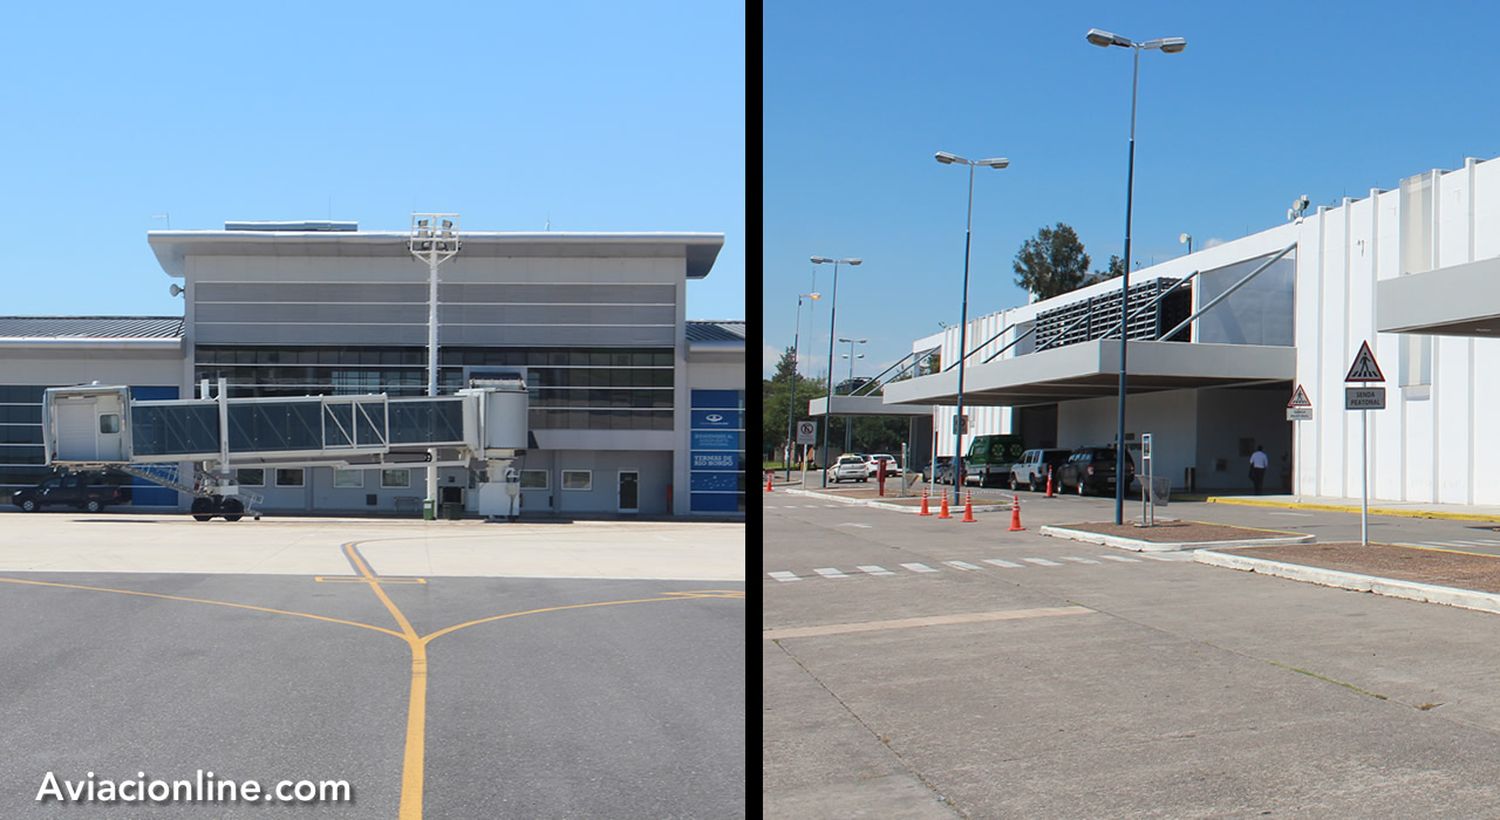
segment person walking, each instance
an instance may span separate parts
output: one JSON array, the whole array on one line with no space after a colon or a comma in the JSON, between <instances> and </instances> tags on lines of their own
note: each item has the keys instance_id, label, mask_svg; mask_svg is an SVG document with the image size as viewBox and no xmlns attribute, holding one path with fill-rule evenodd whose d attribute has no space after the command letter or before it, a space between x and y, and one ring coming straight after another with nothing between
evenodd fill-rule
<instances>
[{"instance_id":1,"label":"person walking","mask_svg":"<svg viewBox=\"0 0 1500 820\"><path fill-rule=\"evenodd\" d=\"M1250 458L1250 478L1253 484L1255 495L1261 494L1265 475L1268 464L1268 457L1264 451L1263 446L1258 446Z\"/></svg>"}]
</instances>

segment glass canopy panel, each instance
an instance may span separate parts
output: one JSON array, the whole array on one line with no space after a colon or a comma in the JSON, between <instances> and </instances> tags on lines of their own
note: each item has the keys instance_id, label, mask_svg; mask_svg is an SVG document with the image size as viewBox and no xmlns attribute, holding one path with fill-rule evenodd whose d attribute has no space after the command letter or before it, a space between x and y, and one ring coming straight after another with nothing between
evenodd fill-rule
<instances>
[{"instance_id":1,"label":"glass canopy panel","mask_svg":"<svg viewBox=\"0 0 1500 820\"><path fill-rule=\"evenodd\" d=\"M303 400L282 402L231 403L228 408L229 449L233 452L295 451L302 450L314 451L323 449L321 415L323 406L320 402Z\"/></svg>"},{"instance_id":2,"label":"glass canopy panel","mask_svg":"<svg viewBox=\"0 0 1500 820\"><path fill-rule=\"evenodd\" d=\"M463 442L463 410L464 400L460 398L394 399L388 403L390 445L407 444L458 443Z\"/></svg>"}]
</instances>

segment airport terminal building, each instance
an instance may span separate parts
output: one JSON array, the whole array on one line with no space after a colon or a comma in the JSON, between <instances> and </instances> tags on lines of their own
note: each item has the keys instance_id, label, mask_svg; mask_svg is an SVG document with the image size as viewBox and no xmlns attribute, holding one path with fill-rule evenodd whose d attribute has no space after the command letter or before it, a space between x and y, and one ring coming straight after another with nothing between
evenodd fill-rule
<instances>
[{"instance_id":1,"label":"airport terminal building","mask_svg":"<svg viewBox=\"0 0 1500 820\"><path fill-rule=\"evenodd\" d=\"M1385 375L1386 408L1368 412L1370 496L1378 500L1500 505L1500 478L1488 468L1487 455L1500 447L1500 428L1491 409L1500 405L1500 380L1491 379L1484 363L1500 357L1500 162L1470 159L1459 169L1414 174L1392 188L1322 206L1290 222L1131 273L1126 445L1139 465L1141 433L1152 433L1155 474L1182 489L1248 491L1248 456L1260 445L1268 452L1267 491L1354 498L1360 495L1361 414L1345 409L1345 378L1362 343L1368 341ZM1120 281L1116 280L974 319L969 323L964 400L972 434L1019 433L1029 448L1109 445L1115 441L1120 340ZM883 402L931 412L938 456L951 456L958 345L958 328L913 341L912 354L939 349L942 372L885 385ZM1288 422L1286 406L1300 384L1312 400L1312 420Z\"/></svg>"},{"instance_id":2,"label":"airport terminal building","mask_svg":"<svg viewBox=\"0 0 1500 820\"><path fill-rule=\"evenodd\" d=\"M473 380L519 374L529 387L529 445L521 465L521 517L585 515L744 515L745 322L686 320L686 283L708 275L723 243L722 233L464 232L460 252L440 267L438 298L439 393L451 393ZM382 393L395 397L426 395L429 268L409 253L407 232L360 231L353 223L229 223L223 231L151 231L147 238L165 273L182 288L183 315L167 317L76 316L0 317L0 493L35 483L50 473L41 446L41 399L44 388L93 382L130 385L133 399L195 398L202 380L227 379L230 398ZM425 496L425 469L347 470L313 467L239 471L240 484L263 496L266 512L403 512ZM463 468L441 468L438 500L474 509L473 478ZM190 498L136 481L133 505L185 509Z\"/></svg>"}]
</instances>

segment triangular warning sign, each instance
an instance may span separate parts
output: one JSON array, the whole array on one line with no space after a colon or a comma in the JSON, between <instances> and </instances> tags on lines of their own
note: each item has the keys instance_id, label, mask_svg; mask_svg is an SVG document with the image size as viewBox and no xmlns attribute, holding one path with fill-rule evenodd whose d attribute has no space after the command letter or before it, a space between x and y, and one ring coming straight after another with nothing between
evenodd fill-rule
<instances>
[{"instance_id":1,"label":"triangular warning sign","mask_svg":"<svg viewBox=\"0 0 1500 820\"><path fill-rule=\"evenodd\" d=\"M1312 407L1312 404L1308 396L1303 387L1299 384L1296 388L1293 396L1286 406L1289 408Z\"/></svg>"},{"instance_id":2,"label":"triangular warning sign","mask_svg":"<svg viewBox=\"0 0 1500 820\"><path fill-rule=\"evenodd\" d=\"M1345 379L1346 382L1385 382L1384 377L1366 340L1361 346Z\"/></svg>"}]
</instances>

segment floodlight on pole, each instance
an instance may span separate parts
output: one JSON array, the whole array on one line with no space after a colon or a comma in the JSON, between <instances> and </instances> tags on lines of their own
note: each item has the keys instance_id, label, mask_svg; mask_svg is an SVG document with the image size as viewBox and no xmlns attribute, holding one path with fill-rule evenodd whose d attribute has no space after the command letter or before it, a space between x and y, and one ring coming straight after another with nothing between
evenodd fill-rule
<instances>
[{"instance_id":1,"label":"floodlight on pole","mask_svg":"<svg viewBox=\"0 0 1500 820\"><path fill-rule=\"evenodd\" d=\"M822 452L820 462L821 486L827 488L828 422L831 417L833 390L833 366L834 354L837 286L839 265L844 264L855 266L862 264L862 258L848 258L838 259L814 255L811 259L812 264L834 264L834 278L830 301L830 323L827 386Z\"/></svg>"},{"instance_id":2,"label":"floodlight on pole","mask_svg":"<svg viewBox=\"0 0 1500 820\"><path fill-rule=\"evenodd\" d=\"M1193 237L1188 233L1184 232L1179 235L1179 243L1187 245L1188 253L1191 254L1192 250L1192 243Z\"/></svg>"},{"instance_id":3,"label":"floodlight on pole","mask_svg":"<svg viewBox=\"0 0 1500 820\"><path fill-rule=\"evenodd\" d=\"M1085 39L1093 45L1103 47L1117 46L1131 48L1133 55L1133 66L1127 180L1126 220L1124 250L1124 271L1121 277L1121 331L1118 384L1118 418L1116 442L1116 498L1114 522L1119 526L1123 521L1123 506L1125 483L1126 442L1125 437L1127 382L1127 356L1129 325L1129 282L1131 266L1131 240L1136 113L1140 51L1145 50L1158 50L1171 54L1179 53L1187 47L1185 37L1165 37L1138 43L1116 34L1098 29L1089 29Z\"/></svg>"},{"instance_id":4,"label":"floodlight on pole","mask_svg":"<svg viewBox=\"0 0 1500 820\"><path fill-rule=\"evenodd\" d=\"M948 152L939 151L934 155L937 161L945 165L960 164L968 166L968 206L966 224L964 266L958 358L958 375L954 424L955 449L953 459L954 486L953 490L954 504L959 502L960 489L964 482L962 471L963 458L962 445L964 433L963 408L966 353L967 309L972 217L974 167L979 166L989 167L998 170L1008 167L1010 161L1005 158L992 158L977 160L969 160Z\"/></svg>"},{"instance_id":5,"label":"floodlight on pole","mask_svg":"<svg viewBox=\"0 0 1500 820\"><path fill-rule=\"evenodd\" d=\"M409 250L417 260L427 263L429 270L428 365L428 396L438 395L438 353L437 328L438 266L457 254L461 246L459 242L459 214L425 213L413 213L409 241ZM426 499L424 505L424 518L430 520L436 518L437 474L437 448L430 448L428 456ZM443 229L441 235L435 235L432 227L438 219L442 220Z\"/></svg>"}]
</instances>

